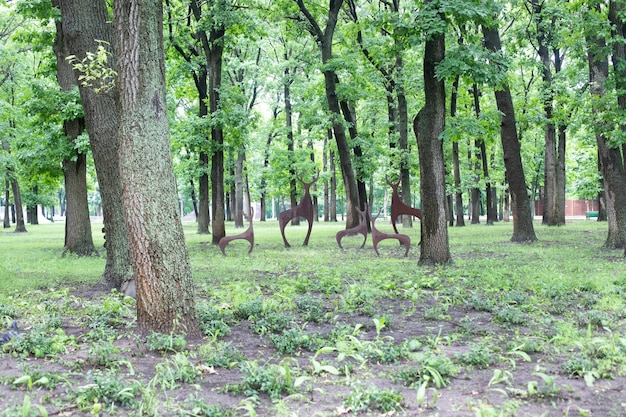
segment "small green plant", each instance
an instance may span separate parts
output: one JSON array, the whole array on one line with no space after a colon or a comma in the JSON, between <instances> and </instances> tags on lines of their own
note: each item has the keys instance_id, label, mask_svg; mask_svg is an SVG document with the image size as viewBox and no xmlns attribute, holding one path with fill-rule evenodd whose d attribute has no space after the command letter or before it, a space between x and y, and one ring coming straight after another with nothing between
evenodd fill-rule
<instances>
[{"instance_id":1,"label":"small green plant","mask_svg":"<svg viewBox=\"0 0 626 417\"><path fill-rule=\"evenodd\" d=\"M525 314L521 311L519 307L512 305L505 305L500 309L496 312L494 319L502 323L517 325L525 324L528 320Z\"/></svg>"},{"instance_id":2,"label":"small green plant","mask_svg":"<svg viewBox=\"0 0 626 417\"><path fill-rule=\"evenodd\" d=\"M37 358L52 357L67 353L69 349L73 349L77 348L76 341L74 336L67 336L64 330L60 328L56 328L51 331L46 331L45 323L42 325L38 325L29 332L21 334L20 337L14 339L3 347L8 350L24 356L32 355Z\"/></svg>"},{"instance_id":3,"label":"small green plant","mask_svg":"<svg viewBox=\"0 0 626 417\"><path fill-rule=\"evenodd\" d=\"M263 307L263 301L260 299L254 299L254 300L242 302L234 311L234 317L240 320L247 320L262 316L264 310Z\"/></svg>"},{"instance_id":4,"label":"small green plant","mask_svg":"<svg viewBox=\"0 0 626 417\"><path fill-rule=\"evenodd\" d=\"M29 391L33 389L33 387L44 388L51 390L55 388L59 383L63 381L67 383L67 379L58 374L49 372L41 372L40 367L38 366L30 367L26 365L23 368L23 374L13 380L12 385L16 387L22 387Z\"/></svg>"},{"instance_id":5,"label":"small green plant","mask_svg":"<svg viewBox=\"0 0 626 417\"><path fill-rule=\"evenodd\" d=\"M400 382L404 385L413 388L417 388L425 383L425 387L433 385L438 388L446 387L449 382L450 378L458 374L458 367L446 355L436 354L432 352L428 352L418 355L414 360L419 363L412 366L404 367L398 372L391 377L394 382Z\"/></svg>"},{"instance_id":6,"label":"small green plant","mask_svg":"<svg viewBox=\"0 0 626 417\"><path fill-rule=\"evenodd\" d=\"M225 387L225 391L237 394L242 393L247 396L257 396L263 393L268 395L271 400L277 400L284 396L293 394L297 392L302 380L301 378L296 378L299 372L298 368L292 369L289 363L284 361L280 364L275 364L259 365L257 361L246 361L240 364L240 370L244 373L242 381L238 384L230 384Z\"/></svg>"},{"instance_id":7,"label":"small green plant","mask_svg":"<svg viewBox=\"0 0 626 417\"><path fill-rule=\"evenodd\" d=\"M113 372L102 373L94 374L93 383L77 388L75 394L75 401L81 411L87 411L92 410L97 404L106 405L113 405L113 404L127 408L131 408L135 402L141 386L139 382L135 381L122 380L119 375Z\"/></svg>"},{"instance_id":8,"label":"small green plant","mask_svg":"<svg viewBox=\"0 0 626 417\"><path fill-rule=\"evenodd\" d=\"M171 333L167 334L153 332L146 337L146 345L151 350L164 353L167 352L179 352L185 349L187 345L187 343L183 335Z\"/></svg>"},{"instance_id":9,"label":"small green plant","mask_svg":"<svg viewBox=\"0 0 626 417\"><path fill-rule=\"evenodd\" d=\"M150 382L149 386L158 386L162 390L173 389L177 387L179 382L186 383L193 383L197 381L201 373L199 369L194 365L186 354L181 352L177 352L172 356L164 361L159 363L155 366L156 374Z\"/></svg>"},{"instance_id":10,"label":"small green plant","mask_svg":"<svg viewBox=\"0 0 626 417\"><path fill-rule=\"evenodd\" d=\"M200 328L203 334L216 338L219 337L224 337L230 335L231 331L230 327L226 322L226 317L222 312L212 307L208 303L204 302L205 303L198 303L196 310L198 315Z\"/></svg>"},{"instance_id":11,"label":"small green plant","mask_svg":"<svg viewBox=\"0 0 626 417\"><path fill-rule=\"evenodd\" d=\"M342 311L349 313L357 313L369 316L373 315L376 309L376 299L379 294L379 290L371 286L360 284L354 284L349 287L346 293L342 298Z\"/></svg>"},{"instance_id":12,"label":"small green plant","mask_svg":"<svg viewBox=\"0 0 626 417\"><path fill-rule=\"evenodd\" d=\"M284 331L284 329L288 328L293 319L293 317L282 312L272 311L266 311L263 315L253 322L252 328L257 334L262 335L273 333L280 333Z\"/></svg>"},{"instance_id":13,"label":"small green plant","mask_svg":"<svg viewBox=\"0 0 626 417\"><path fill-rule=\"evenodd\" d=\"M325 308L323 300L319 298L307 294L305 295L299 296L294 299L294 303L296 307L296 311L301 314L303 319L308 322L320 322L324 319Z\"/></svg>"},{"instance_id":14,"label":"small green plant","mask_svg":"<svg viewBox=\"0 0 626 417\"><path fill-rule=\"evenodd\" d=\"M240 350L233 346L231 342L217 342L211 341L204 344L198 349L199 357L203 364L207 366L217 367L231 369L235 367L240 363L246 360L245 355Z\"/></svg>"},{"instance_id":15,"label":"small green plant","mask_svg":"<svg viewBox=\"0 0 626 417\"><path fill-rule=\"evenodd\" d=\"M480 369L486 369L490 364L495 362L496 358L488 347L484 345L480 344L475 344L470 347L470 352L460 353L455 356L458 361L463 364L470 365Z\"/></svg>"},{"instance_id":16,"label":"small green plant","mask_svg":"<svg viewBox=\"0 0 626 417\"><path fill-rule=\"evenodd\" d=\"M488 312L492 312L494 309L494 302L490 299L479 293L473 293L467 301L467 305L471 308L477 311Z\"/></svg>"},{"instance_id":17,"label":"small green plant","mask_svg":"<svg viewBox=\"0 0 626 417\"><path fill-rule=\"evenodd\" d=\"M404 398L402 394L396 390L392 389L381 389L375 386L356 385L343 403L354 412L366 411L371 412L377 410L387 413L399 411L403 409Z\"/></svg>"},{"instance_id":18,"label":"small green plant","mask_svg":"<svg viewBox=\"0 0 626 417\"><path fill-rule=\"evenodd\" d=\"M315 350L317 345L313 337L312 337L304 331L304 326L300 327L296 326L291 327L291 328L284 330L279 334L270 334L269 337L273 344L281 354L294 353L302 349L309 351Z\"/></svg>"}]
</instances>

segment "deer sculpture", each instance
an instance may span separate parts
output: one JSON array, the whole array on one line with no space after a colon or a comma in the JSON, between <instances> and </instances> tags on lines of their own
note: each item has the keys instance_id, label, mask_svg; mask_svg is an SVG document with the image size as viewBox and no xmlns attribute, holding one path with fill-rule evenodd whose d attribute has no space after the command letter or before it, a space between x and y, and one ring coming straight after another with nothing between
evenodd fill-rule
<instances>
[{"instance_id":1,"label":"deer sculpture","mask_svg":"<svg viewBox=\"0 0 626 417\"><path fill-rule=\"evenodd\" d=\"M368 233L368 227L367 218L368 206L369 205L365 204L365 208L366 209L362 210L357 207L356 209L359 214L360 218L360 223L356 226L348 229L342 230L336 233L336 238L339 248L343 249L341 242L342 238L347 235L356 234L363 234L364 238L363 242L360 248L363 248L366 242Z\"/></svg>"},{"instance_id":2,"label":"deer sculpture","mask_svg":"<svg viewBox=\"0 0 626 417\"><path fill-rule=\"evenodd\" d=\"M303 245L307 247L313 224L314 214L312 199L310 193L310 187L319 179L319 172L312 180L311 182L305 182L296 174L296 179L303 184L305 192L298 205L289 209L283 211L279 213L278 217L281 234L286 248L292 247L291 246L286 239L284 231L287 224L289 222L294 218L301 217L305 218L308 222L308 230Z\"/></svg>"},{"instance_id":3,"label":"deer sculpture","mask_svg":"<svg viewBox=\"0 0 626 417\"><path fill-rule=\"evenodd\" d=\"M397 218L401 215L407 214L416 217L421 220L421 210L409 206L403 202L399 194L398 189L400 179L395 183L391 183L386 176L385 178L386 182L393 190L392 194L391 207L391 222L394 230L397 235L398 233L396 222Z\"/></svg>"},{"instance_id":4,"label":"deer sculpture","mask_svg":"<svg viewBox=\"0 0 626 417\"><path fill-rule=\"evenodd\" d=\"M251 253L254 247L254 234L253 225L254 211L251 207L249 216L245 214L244 215L249 222L249 226L247 230L239 234L230 236L225 236L221 238L218 244L223 255L226 257L225 248L231 241L239 239L246 240L250 243L250 247L247 254Z\"/></svg>"},{"instance_id":5,"label":"deer sculpture","mask_svg":"<svg viewBox=\"0 0 626 417\"><path fill-rule=\"evenodd\" d=\"M395 233L396 234L385 233L378 230L375 226L375 221L379 216L382 209L378 213L375 217L372 215L371 225L373 246L374 250L378 256L380 256L377 247L379 242L386 239L397 239L400 243L400 244L405 246L405 257L407 256L410 248L410 238L408 235Z\"/></svg>"}]
</instances>

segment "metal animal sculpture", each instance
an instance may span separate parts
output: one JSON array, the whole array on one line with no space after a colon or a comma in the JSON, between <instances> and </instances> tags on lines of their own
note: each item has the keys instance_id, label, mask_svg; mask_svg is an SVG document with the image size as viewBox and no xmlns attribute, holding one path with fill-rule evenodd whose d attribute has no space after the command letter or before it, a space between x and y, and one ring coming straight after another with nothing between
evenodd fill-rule
<instances>
[{"instance_id":1,"label":"metal animal sculpture","mask_svg":"<svg viewBox=\"0 0 626 417\"><path fill-rule=\"evenodd\" d=\"M253 222L254 212L252 208L251 209L250 216L244 215L249 221L249 226L247 230L239 234L230 236L225 236L221 238L218 244L223 255L226 256L225 252L225 248L229 242L239 239L246 240L250 243L250 247L247 254L251 253L254 247L254 237Z\"/></svg>"},{"instance_id":2,"label":"metal animal sculpture","mask_svg":"<svg viewBox=\"0 0 626 417\"><path fill-rule=\"evenodd\" d=\"M339 247L343 249L341 242L342 238L347 235L356 234L361 234L364 236L364 240L361 246L362 249L366 243L368 232L368 227L367 214L369 209L367 204L365 204L365 209L361 210L357 207L356 209L360 216L360 221L359 225L348 229L342 230L336 233L336 239Z\"/></svg>"},{"instance_id":3,"label":"metal animal sculpture","mask_svg":"<svg viewBox=\"0 0 626 417\"><path fill-rule=\"evenodd\" d=\"M394 230L397 235L398 232L396 222L397 218L401 215L407 214L416 217L421 220L421 210L409 206L403 202L399 194L398 189L399 184L400 180L395 184L390 182L386 177L386 181L388 185L392 187L391 214L391 222Z\"/></svg>"},{"instance_id":4,"label":"metal animal sculpture","mask_svg":"<svg viewBox=\"0 0 626 417\"><path fill-rule=\"evenodd\" d=\"M410 238L408 235L395 233L396 234L391 234L382 232L376 229L375 222L379 215L382 209L381 209L376 216L372 216L371 224L373 247L378 257L379 253L377 247L379 242L386 239L397 239L406 248L404 257L408 256L408 254L410 247Z\"/></svg>"},{"instance_id":5,"label":"metal animal sculpture","mask_svg":"<svg viewBox=\"0 0 626 417\"><path fill-rule=\"evenodd\" d=\"M303 184L305 192L298 205L279 213L278 217L281 234L286 248L292 247L291 246L286 239L284 231L287 224L289 222L294 218L301 217L305 218L308 222L308 230L303 245L307 247L312 228L314 216L314 212L312 200L310 193L310 186L317 181L319 177L319 173L308 183L303 181L300 177L296 175L296 178Z\"/></svg>"}]
</instances>

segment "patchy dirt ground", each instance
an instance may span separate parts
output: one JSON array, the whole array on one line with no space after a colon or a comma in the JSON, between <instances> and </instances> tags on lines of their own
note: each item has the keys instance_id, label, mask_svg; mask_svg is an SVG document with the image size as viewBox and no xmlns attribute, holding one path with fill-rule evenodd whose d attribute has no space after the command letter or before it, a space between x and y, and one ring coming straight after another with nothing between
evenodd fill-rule
<instances>
[{"instance_id":1,"label":"patchy dirt ground","mask_svg":"<svg viewBox=\"0 0 626 417\"><path fill-rule=\"evenodd\" d=\"M514 318L518 310L509 310L510 317L475 298L456 303L453 292L421 290L418 299L376 297L353 302L342 296L316 294L291 307L258 309L258 305L199 310L204 324L209 327L209 336L180 347L172 337L150 342L135 333L133 321L133 301L116 294L86 288L59 294L55 301L41 301L34 293L32 307L41 310L19 323L32 348L14 343L6 345L0 359L0 416L47 415L76 416L88 415L321 416L365 415L432 416L581 416L614 417L626 415L626 378L607 371L603 376L601 362L612 357L611 368L623 366L613 348L626 355L626 340L617 334L614 344L598 342L595 365L587 368L581 353L594 347L572 348L557 341L560 308L538 320L536 315L524 314L521 320ZM581 300L564 300L566 312L575 309ZM45 339L55 339L56 347L31 335L41 331ZM368 308L375 302L375 314ZM171 347L163 349L163 341Z\"/></svg>"}]
</instances>

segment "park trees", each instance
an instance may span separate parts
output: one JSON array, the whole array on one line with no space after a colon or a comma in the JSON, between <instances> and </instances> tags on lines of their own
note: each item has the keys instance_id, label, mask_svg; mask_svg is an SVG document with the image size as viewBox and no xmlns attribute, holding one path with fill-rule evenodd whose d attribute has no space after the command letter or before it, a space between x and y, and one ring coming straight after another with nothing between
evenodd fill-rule
<instances>
[{"instance_id":1,"label":"park trees","mask_svg":"<svg viewBox=\"0 0 626 417\"><path fill-rule=\"evenodd\" d=\"M346 194L346 229L358 225L359 217L355 208L359 207L359 197L355 175L352 165L351 148L347 138L339 99L337 95L337 86L339 79L332 65L333 51L332 47L334 34L343 0L330 0L326 14L326 25L323 30L316 18L302 0L294 0L300 11L303 20L307 23L306 27L315 40L320 50L323 70L326 100L332 123L332 128L337 147L343 181Z\"/></svg>"},{"instance_id":2,"label":"park trees","mask_svg":"<svg viewBox=\"0 0 626 417\"><path fill-rule=\"evenodd\" d=\"M123 283L131 279L132 272L128 237L122 204L122 184L120 178L118 152L119 145L117 135L118 118L113 86L109 84L95 85L80 82L79 88L88 132L102 200L105 241L107 259L102 281L109 288L121 288ZM94 54L100 47L107 57L106 65L113 66L114 60L110 53L113 40L109 14L105 0L57 0L61 12L63 39L69 51L79 62L83 62L88 53Z\"/></svg>"},{"instance_id":3,"label":"park trees","mask_svg":"<svg viewBox=\"0 0 626 417\"><path fill-rule=\"evenodd\" d=\"M534 230L531 205L526 186L526 181L520 153L520 144L517 131L514 109L511 93L507 82L503 80L498 85L494 86L496 103L501 115L500 131L506 172L506 177L511 196L514 228L511 240L515 242L533 241L537 239ZM486 48L493 53L492 59L497 68L502 69L502 63L497 60L502 51L501 43L496 19L483 23L482 31Z\"/></svg>"},{"instance_id":4,"label":"park trees","mask_svg":"<svg viewBox=\"0 0 626 417\"><path fill-rule=\"evenodd\" d=\"M85 121L82 110L73 117L69 117L63 123L63 129L72 150L63 160L64 182L66 195L65 246L65 251L80 256L89 256L97 253L93 240L88 202L87 171L87 154L76 142L85 129ZM62 22L57 19L56 26L56 39L53 47L57 60L57 79L61 90L67 94L77 89L77 79L71 64L67 59L70 55L63 37Z\"/></svg>"},{"instance_id":5,"label":"park trees","mask_svg":"<svg viewBox=\"0 0 626 417\"><path fill-rule=\"evenodd\" d=\"M612 94L607 94L609 78L609 51L606 38L602 36L601 28L606 29L609 22L600 4L591 4L583 15L590 24L586 29L587 52L592 112L594 130L598 151L598 161L603 180L606 213L608 222L608 235L604 246L608 248L626 248L626 181L622 151L620 147L622 140L616 133L622 130L622 123L612 117L616 113L610 111L616 103L609 104L607 100ZM619 71L621 56L620 51L615 51L615 60ZM615 21L617 28L621 28L621 22Z\"/></svg>"},{"instance_id":6,"label":"park trees","mask_svg":"<svg viewBox=\"0 0 626 417\"><path fill-rule=\"evenodd\" d=\"M192 276L181 223L172 164L165 86L165 62L163 46L163 6L161 1L117 0L114 6L114 32L118 95L117 101L119 121L118 126L120 178L123 185L123 206L129 237L137 294L137 318L139 328L144 331L151 330L165 333L182 331L192 335L199 333L196 314Z\"/></svg>"},{"instance_id":7,"label":"park trees","mask_svg":"<svg viewBox=\"0 0 626 417\"><path fill-rule=\"evenodd\" d=\"M424 105L415 118L413 124L418 146L420 158L420 167L422 212L420 264L441 264L450 261L447 225L447 206L445 188L445 172L442 143L440 136L444 129L445 119L445 104L446 98L444 80L438 78L435 73L437 65L445 58L445 28L443 12L438 9L437 0L430 0L424 3L424 14L431 17L431 24L425 28L425 38L423 69L425 98Z\"/></svg>"}]
</instances>

